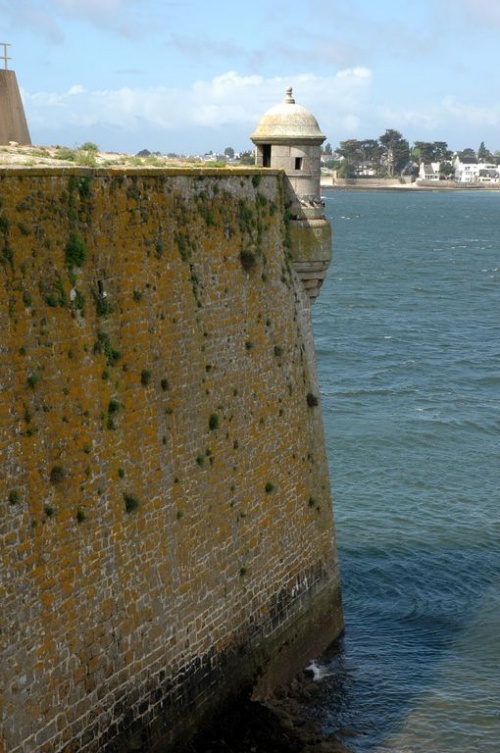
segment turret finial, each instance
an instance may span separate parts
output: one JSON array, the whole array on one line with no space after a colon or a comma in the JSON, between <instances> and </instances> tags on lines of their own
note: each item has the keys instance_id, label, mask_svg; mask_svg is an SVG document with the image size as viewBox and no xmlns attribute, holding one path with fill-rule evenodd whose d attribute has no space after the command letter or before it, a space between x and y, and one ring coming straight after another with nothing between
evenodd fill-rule
<instances>
[{"instance_id":1,"label":"turret finial","mask_svg":"<svg viewBox=\"0 0 500 753\"><path fill-rule=\"evenodd\" d=\"M286 88L286 92L285 93L286 95L283 101L285 103L290 104L294 104L295 100L292 95L292 91L293 91L291 86L290 86Z\"/></svg>"}]
</instances>

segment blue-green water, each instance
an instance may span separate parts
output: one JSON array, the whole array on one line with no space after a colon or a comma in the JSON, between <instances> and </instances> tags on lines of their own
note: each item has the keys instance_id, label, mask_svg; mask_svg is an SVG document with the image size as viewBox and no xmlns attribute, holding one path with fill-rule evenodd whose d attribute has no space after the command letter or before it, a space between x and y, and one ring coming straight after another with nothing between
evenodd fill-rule
<instances>
[{"instance_id":1,"label":"blue-green water","mask_svg":"<svg viewBox=\"0 0 500 753\"><path fill-rule=\"evenodd\" d=\"M327 214L334 227L334 259L313 315L343 586L346 633L339 653L321 660L322 675L316 708L327 730L349 729L357 733L345 739L354 751L413 753L497 753L500 749L500 192L332 191L326 195Z\"/></svg>"}]
</instances>

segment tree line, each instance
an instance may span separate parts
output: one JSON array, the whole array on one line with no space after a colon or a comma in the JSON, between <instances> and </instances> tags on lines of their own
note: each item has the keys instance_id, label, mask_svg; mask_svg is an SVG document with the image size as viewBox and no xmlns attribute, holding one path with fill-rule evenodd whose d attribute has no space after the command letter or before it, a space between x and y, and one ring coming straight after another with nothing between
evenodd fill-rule
<instances>
[{"instance_id":1,"label":"tree line","mask_svg":"<svg viewBox=\"0 0 500 753\"><path fill-rule=\"evenodd\" d=\"M374 170L378 177L418 173L419 163L440 163L440 174L446 177L453 173L452 163L453 153L444 141L427 142L423 141L415 141L412 147L399 131L392 129L387 129L384 134L377 139L349 139L341 142L334 151L328 142L323 149L324 166L337 169L339 177L352 177L357 174L364 164ZM467 148L457 153L462 160L468 158L499 165L500 161L500 152L491 153L482 141L478 149Z\"/></svg>"}]
</instances>

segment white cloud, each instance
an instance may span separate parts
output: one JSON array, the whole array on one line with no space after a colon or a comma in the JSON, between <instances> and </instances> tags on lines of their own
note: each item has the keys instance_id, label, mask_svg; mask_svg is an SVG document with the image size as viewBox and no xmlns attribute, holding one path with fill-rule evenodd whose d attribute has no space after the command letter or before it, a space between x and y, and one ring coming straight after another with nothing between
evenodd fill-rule
<instances>
[{"instance_id":1,"label":"white cloud","mask_svg":"<svg viewBox=\"0 0 500 753\"><path fill-rule=\"evenodd\" d=\"M500 125L500 104L482 105L469 100L463 101L451 95L433 103L427 100L425 108L410 108L403 106L377 104L371 107L369 117L363 121L363 136L369 133L371 137L378 137L388 128L396 128L412 143L417 140L446 141L452 149L459 150L484 140L493 151L497 148ZM351 129L350 134L357 138L360 133Z\"/></svg>"},{"instance_id":2,"label":"white cloud","mask_svg":"<svg viewBox=\"0 0 500 753\"><path fill-rule=\"evenodd\" d=\"M186 88L160 86L138 88L130 87L90 90L77 82L64 92L44 91L23 94L28 122L33 140L40 142L40 133L46 143L64 143L68 145L90 140L109 150L133 151L147 144L170 144L173 150L195 152L231 143L237 148L246 148L250 134L265 111L281 100L288 85L293 86L296 101L312 111L330 143L335 144L347 138L377 138L388 128L398 129L411 143L415 140L445 140L455 148L463 148L465 142L486 140L491 148L495 148L500 127L500 104L475 104L450 95L436 102L426 101L426 107L389 104L380 98L374 101L372 74L365 66L342 69L328 76L319 76L309 73L288 77L279 76L267 78L257 75L244 76L235 71L228 71L209 80L199 79Z\"/></svg>"},{"instance_id":3,"label":"white cloud","mask_svg":"<svg viewBox=\"0 0 500 753\"><path fill-rule=\"evenodd\" d=\"M442 106L447 115L460 121L471 125L488 126L500 125L500 104L490 103L486 106L480 106L476 105L472 102L460 102L456 97L448 96L442 101Z\"/></svg>"},{"instance_id":4,"label":"white cloud","mask_svg":"<svg viewBox=\"0 0 500 753\"><path fill-rule=\"evenodd\" d=\"M455 13L461 7L471 21L479 26L488 28L492 26L500 27L500 6L497 0L458 0L454 0L456 4L454 8Z\"/></svg>"},{"instance_id":5,"label":"white cloud","mask_svg":"<svg viewBox=\"0 0 500 753\"><path fill-rule=\"evenodd\" d=\"M0 0L0 14L4 26L8 29L15 30L22 28L45 38L51 42L62 42L65 36L65 23L68 19L86 22L92 26L113 31L117 34L129 37L135 36L139 29L143 29L144 4L148 5L147 0L89 0L14 0Z\"/></svg>"},{"instance_id":6,"label":"white cloud","mask_svg":"<svg viewBox=\"0 0 500 753\"><path fill-rule=\"evenodd\" d=\"M366 68L358 66L354 68L349 68L338 72L337 78L342 79L346 78L351 79L367 79L371 78L371 71Z\"/></svg>"},{"instance_id":7,"label":"white cloud","mask_svg":"<svg viewBox=\"0 0 500 753\"><path fill-rule=\"evenodd\" d=\"M115 12L122 9L131 4L129 0L55 0L54 5L64 10L83 16L90 14Z\"/></svg>"},{"instance_id":8,"label":"white cloud","mask_svg":"<svg viewBox=\"0 0 500 753\"><path fill-rule=\"evenodd\" d=\"M463 126L485 127L500 126L500 105L491 104L484 106L475 104L471 101L463 102L456 97L450 95L434 105L427 103L426 109L398 109L394 107L378 107L375 112L379 118L384 118L388 123L392 122L397 127L411 126L415 131L415 128L421 128L427 131L441 131L445 128L455 130L456 124Z\"/></svg>"},{"instance_id":9,"label":"white cloud","mask_svg":"<svg viewBox=\"0 0 500 753\"><path fill-rule=\"evenodd\" d=\"M28 29L53 42L60 42L63 37L59 24L55 17L55 13L51 13L50 6L45 5L42 7L31 0L16 0L15 4L12 0L0 0L0 14L2 19L2 23L6 30L10 33L19 29Z\"/></svg>"},{"instance_id":10,"label":"white cloud","mask_svg":"<svg viewBox=\"0 0 500 753\"><path fill-rule=\"evenodd\" d=\"M52 92L24 93L26 111L30 126L59 131L77 123L88 128L98 125L116 127L131 131L144 128L146 122L150 127L173 130L187 127L216 128L244 125L251 132L264 111L282 99L286 86L293 85L297 101L312 110L321 122L322 116L331 118L333 112L341 118L356 118L355 110L371 81L371 72L363 68L344 70L327 78L308 74L287 78L278 77L266 79L258 75L242 76L234 71L229 71L208 81L198 80L188 89L161 87L139 88L127 87L89 91L77 83L62 93Z\"/></svg>"},{"instance_id":11,"label":"white cloud","mask_svg":"<svg viewBox=\"0 0 500 753\"><path fill-rule=\"evenodd\" d=\"M141 12L141 3L136 0L50 0L54 8L53 14L58 15L63 25L65 19L70 19L78 21L85 21L94 27L108 30L127 37L134 37L142 25Z\"/></svg>"}]
</instances>

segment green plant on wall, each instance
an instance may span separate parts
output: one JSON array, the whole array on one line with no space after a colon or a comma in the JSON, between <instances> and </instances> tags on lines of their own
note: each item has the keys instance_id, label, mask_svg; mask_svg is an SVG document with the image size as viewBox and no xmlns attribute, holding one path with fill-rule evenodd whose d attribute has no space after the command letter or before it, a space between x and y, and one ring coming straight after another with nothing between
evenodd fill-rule
<instances>
[{"instance_id":1,"label":"green plant on wall","mask_svg":"<svg viewBox=\"0 0 500 753\"><path fill-rule=\"evenodd\" d=\"M56 484L60 483L64 480L66 475L64 467L59 465L57 465L52 467L50 474L50 481L52 484Z\"/></svg>"},{"instance_id":2,"label":"green plant on wall","mask_svg":"<svg viewBox=\"0 0 500 753\"><path fill-rule=\"evenodd\" d=\"M219 425L219 418L217 414L213 413L212 413L209 418L209 428L212 432L213 431L217 429Z\"/></svg>"},{"instance_id":3,"label":"green plant on wall","mask_svg":"<svg viewBox=\"0 0 500 753\"><path fill-rule=\"evenodd\" d=\"M7 264L13 269L14 265L14 254L12 246L6 241L1 255L0 260L2 263Z\"/></svg>"},{"instance_id":4,"label":"green plant on wall","mask_svg":"<svg viewBox=\"0 0 500 753\"><path fill-rule=\"evenodd\" d=\"M290 212L287 209L284 214L284 221L285 235L283 244L286 249L290 249L292 245L291 226L291 222L293 218Z\"/></svg>"},{"instance_id":5,"label":"green plant on wall","mask_svg":"<svg viewBox=\"0 0 500 753\"><path fill-rule=\"evenodd\" d=\"M242 250L240 253L240 261L242 266L244 270L248 272L256 266L257 260L256 254L252 251L248 250Z\"/></svg>"},{"instance_id":6,"label":"green plant on wall","mask_svg":"<svg viewBox=\"0 0 500 753\"><path fill-rule=\"evenodd\" d=\"M119 401L115 399L111 399L109 402L108 407L108 414L114 414L118 412L121 406L120 405Z\"/></svg>"},{"instance_id":7,"label":"green plant on wall","mask_svg":"<svg viewBox=\"0 0 500 753\"><path fill-rule=\"evenodd\" d=\"M108 334L101 331L98 334L98 338L93 348L93 352L105 355L107 366L113 366L120 357L121 355L120 351L113 348Z\"/></svg>"},{"instance_id":8,"label":"green plant on wall","mask_svg":"<svg viewBox=\"0 0 500 753\"><path fill-rule=\"evenodd\" d=\"M9 264L13 270L13 259L14 257L13 250L8 240L10 225L9 221L6 215L2 211L0 214L0 234L3 235L4 241L4 246L1 253L0 258L0 263L5 264L3 265Z\"/></svg>"},{"instance_id":9,"label":"green plant on wall","mask_svg":"<svg viewBox=\"0 0 500 753\"><path fill-rule=\"evenodd\" d=\"M79 233L75 231L73 231L70 236L65 248L65 259L67 268L82 267L85 262L87 253L86 247Z\"/></svg>"},{"instance_id":10,"label":"green plant on wall","mask_svg":"<svg viewBox=\"0 0 500 753\"><path fill-rule=\"evenodd\" d=\"M131 177L131 184L127 187L126 194L127 198L134 201L138 202L141 197L141 192L138 183L138 179L135 175Z\"/></svg>"},{"instance_id":11,"label":"green plant on wall","mask_svg":"<svg viewBox=\"0 0 500 753\"><path fill-rule=\"evenodd\" d=\"M129 513L135 510L140 506L140 502L138 498L134 495L129 493L124 492L123 497L125 505L126 512Z\"/></svg>"},{"instance_id":12,"label":"green plant on wall","mask_svg":"<svg viewBox=\"0 0 500 753\"><path fill-rule=\"evenodd\" d=\"M198 308L202 307L200 296L201 285L199 277L194 268L194 264L190 264L190 277L192 285L193 294Z\"/></svg>"},{"instance_id":13,"label":"green plant on wall","mask_svg":"<svg viewBox=\"0 0 500 753\"><path fill-rule=\"evenodd\" d=\"M70 176L68 183L68 189L70 193L70 197L73 191L77 191L81 199L84 200L89 198L91 194L91 178L87 176ZM78 161L78 156L74 152L72 161Z\"/></svg>"},{"instance_id":14,"label":"green plant on wall","mask_svg":"<svg viewBox=\"0 0 500 753\"><path fill-rule=\"evenodd\" d=\"M40 379L40 377L37 373L33 372L27 377L27 382L29 386L30 386L33 390Z\"/></svg>"},{"instance_id":15,"label":"green plant on wall","mask_svg":"<svg viewBox=\"0 0 500 753\"><path fill-rule=\"evenodd\" d=\"M73 302L74 306L77 310L81 311L83 316L85 309L85 296L79 290L75 290Z\"/></svg>"},{"instance_id":16,"label":"green plant on wall","mask_svg":"<svg viewBox=\"0 0 500 753\"><path fill-rule=\"evenodd\" d=\"M321 508L316 499L312 496L308 498L308 505L309 507L314 509L318 512L320 512Z\"/></svg>"},{"instance_id":17,"label":"green plant on wall","mask_svg":"<svg viewBox=\"0 0 500 753\"><path fill-rule=\"evenodd\" d=\"M180 256L183 261L187 261L189 259L190 253L188 245L188 241L186 235L180 231L175 234L175 240Z\"/></svg>"},{"instance_id":18,"label":"green plant on wall","mask_svg":"<svg viewBox=\"0 0 500 753\"><path fill-rule=\"evenodd\" d=\"M156 258L160 258L164 255L165 251L165 246L162 240L156 240L154 244L154 251Z\"/></svg>"},{"instance_id":19,"label":"green plant on wall","mask_svg":"<svg viewBox=\"0 0 500 753\"><path fill-rule=\"evenodd\" d=\"M9 230L9 221L4 212L0 213L0 233L5 236L8 234Z\"/></svg>"},{"instance_id":20,"label":"green plant on wall","mask_svg":"<svg viewBox=\"0 0 500 753\"><path fill-rule=\"evenodd\" d=\"M98 316L106 316L110 311L110 305L107 297L97 294L99 295L95 295L96 309Z\"/></svg>"},{"instance_id":21,"label":"green plant on wall","mask_svg":"<svg viewBox=\"0 0 500 753\"><path fill-rule=\"evenodd\" d=\"M41 291L44 296L44 299L48 306L53 307L65 307L68 303L68 298L62 280L58 274L56 278L47 291L45 286L41 284Z\"/></svg>"},{"instance_id":22,"label":"green plant on wall","mask_svg":"<svg viewBox=\"0 0 500 753\"><path fill-rule=\"evenodd\" d=\"M238 216L240 231L243 234L247 233L251 233L254 228L255 224L254 214L252 210L244 200L240 199L238 203Z\"/></svg>"},{"instance_id":23,"label":"green plant on wall","mask_svg":"<svg viewBox=\"0 0 500 753\"><path fill-rule=\"evenodd\" d=\"M26 223L20 220L17 224L18 228L22 235L26 236L31 234L32 231L30 226Z\"/></svg>"},{"instance_id":24,"label":"green plant on wall","mask_svg":"<svg viewBox=\"0 0 500 753\"><path fill-rule=\"evenodd\" d=\"M17 490L13 490L9 492L9 497L8 497L10 506L11 505L16 505L18 504L20 500L20 496L18 491Z\"/></svg>"}]
</instances>

